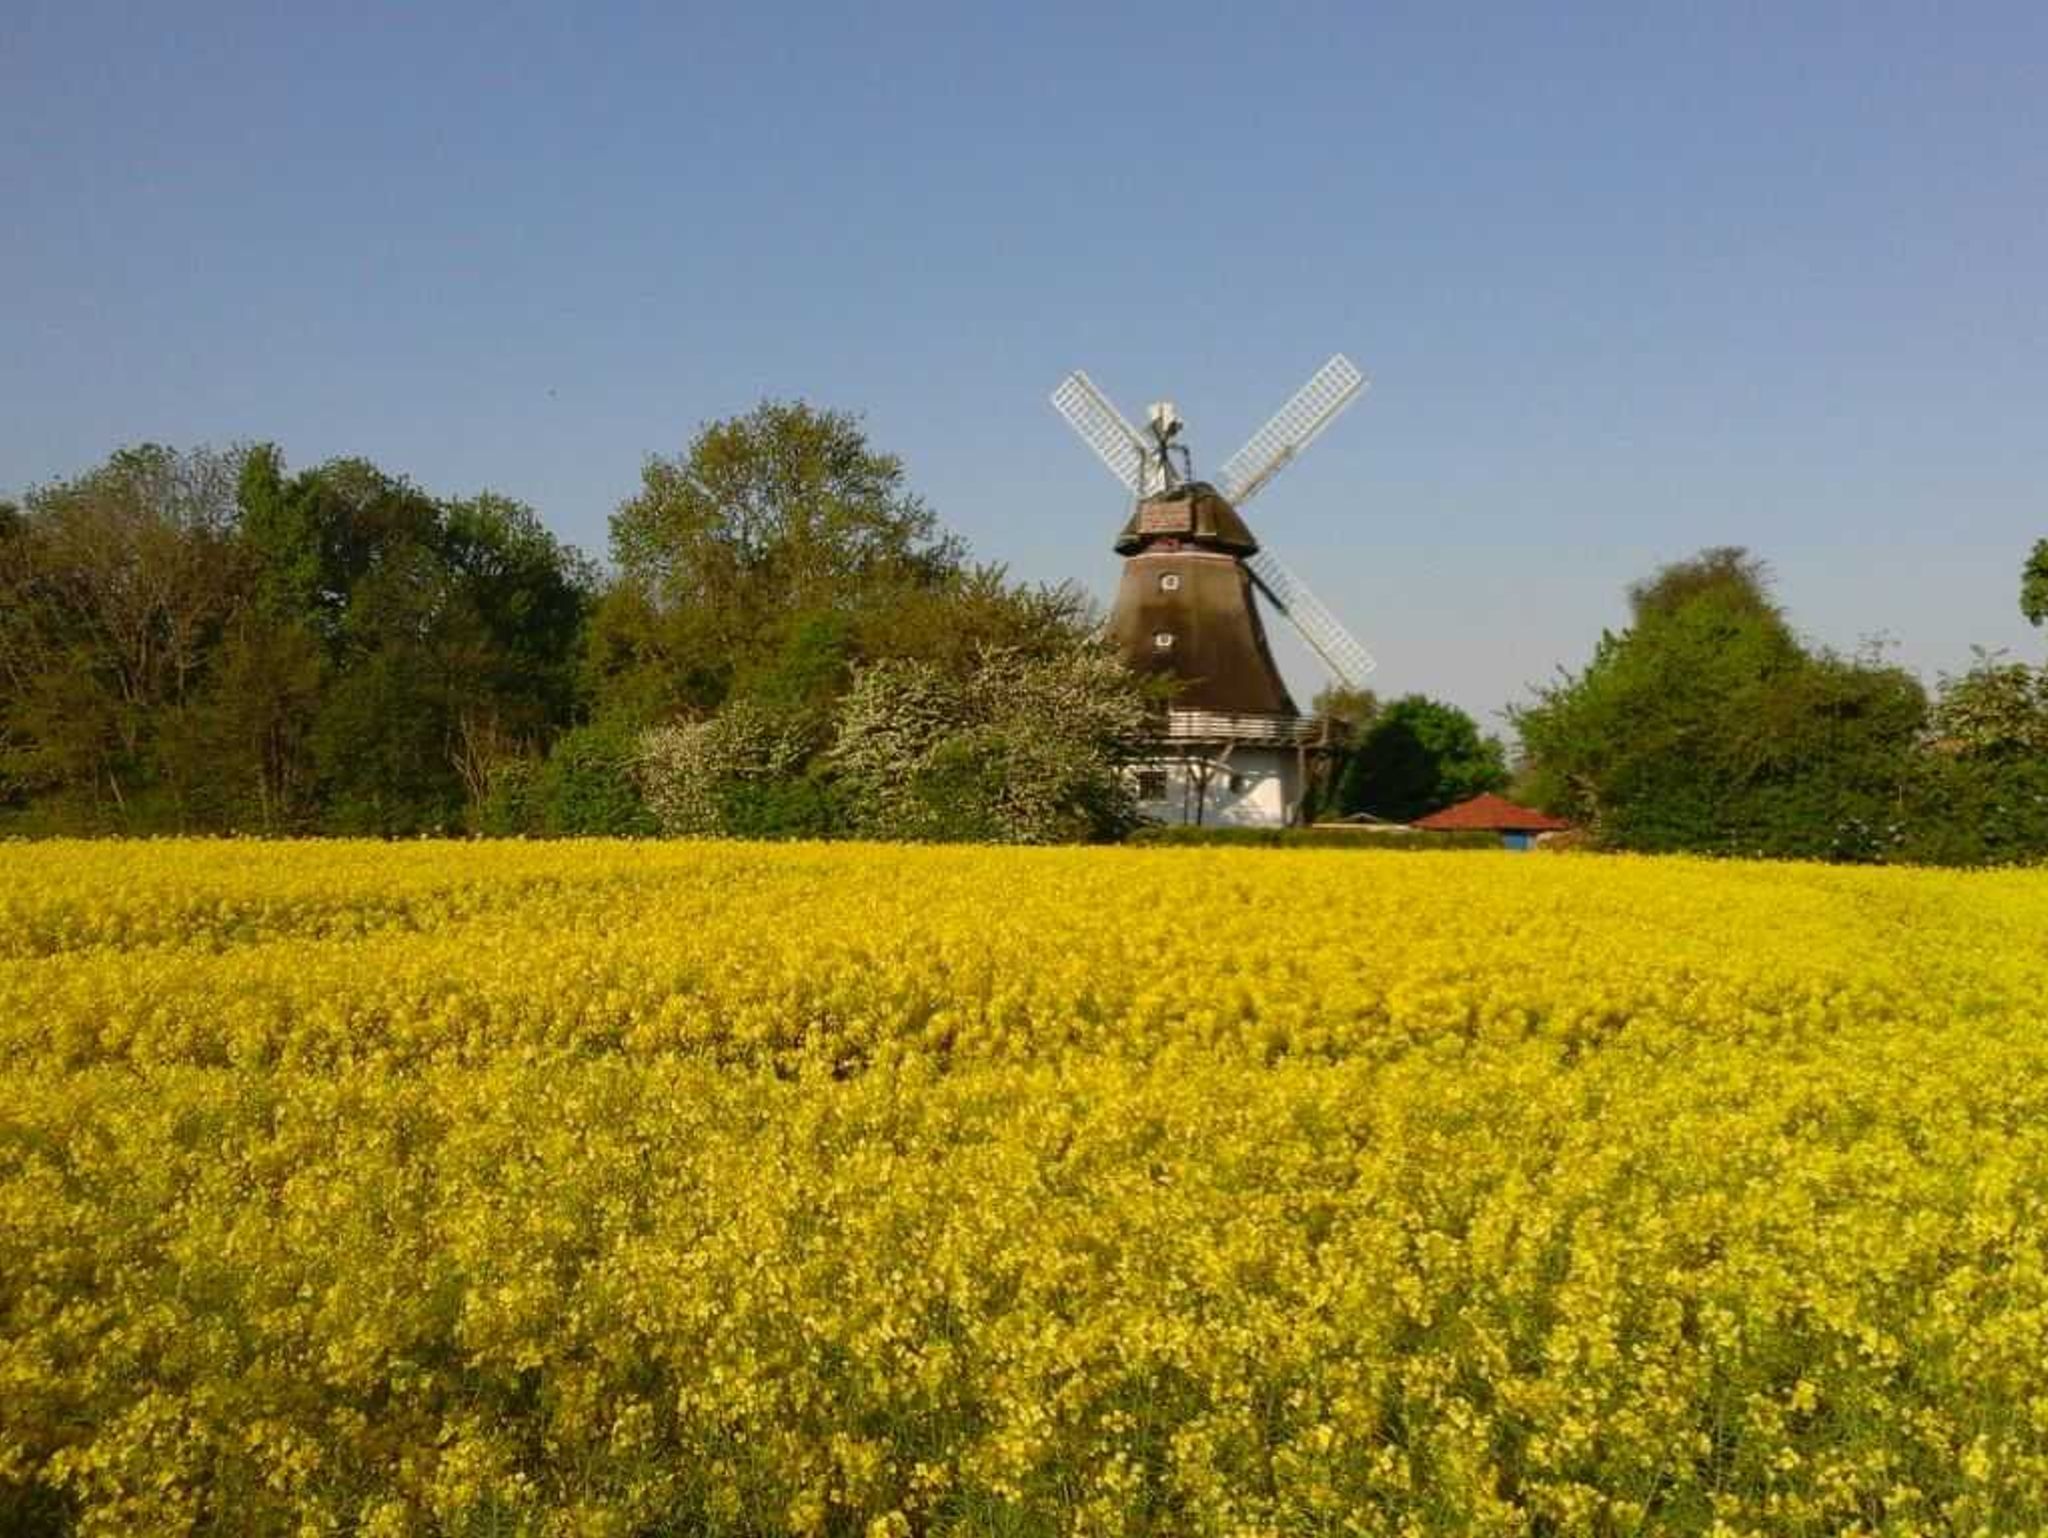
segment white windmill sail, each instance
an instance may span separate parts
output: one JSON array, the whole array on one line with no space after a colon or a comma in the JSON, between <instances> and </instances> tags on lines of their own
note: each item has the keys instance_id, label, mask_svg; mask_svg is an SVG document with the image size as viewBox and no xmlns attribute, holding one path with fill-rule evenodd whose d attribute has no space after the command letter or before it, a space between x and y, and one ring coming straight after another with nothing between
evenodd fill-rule
<instances>
[{"instance_id":1,"label":"white windmill sail","mask_svg":"<svg viewBox=\"0 0 2048 1538\"><path fill-rule=\"evenodd\" d=\"M1214 484L1227 499L1240 507L1263 488L1268 481L1303 451L1366 387L1365 376L1343 354L1334 355L1221 469Z\"/></svg>"},{"instance_id":2,"label":"white windmill sail","mask_svg":"<svg viewBox=\"0 0 2048 1538\"><path fill-rule=\"evenodd\" d=\"M1245 559L1245 565L1260 589L1289 620L1340 682L1354 688L1360 687L1377 664L1362 645L1282 562L1263 547Z\"/></svg>"},{"instance_id":3,"label":"white windmill sail","mask_svg":"<svg viewBox=\"0 0 2048 1538\"><path fill-rule=\"evenodd\" d=\"M1342 354L1336 354L1226 462L1216 479L1219 491L1240 508L1287 466L1361 394L1367 385L1363 373ZM1263 548L1245 560L1248 569L1262 591L1296 627L1310 647L1341 682L1357 688L1376 665L1363 646L1271 551Z\"/></svg>"},{"instance_id":4,"label":"white windmill sail","mask_svg":"<svg viewBox=\"0 0 2048 1538\"><path fill-rule=\"evenodd\" d=\"M1134 497L1148 496L1164 486L1164 471L1149 440L1127 421L1084 372L1078 370L1064 379L1051 395L1052 404Z\"/></svg>"}]
</instances>

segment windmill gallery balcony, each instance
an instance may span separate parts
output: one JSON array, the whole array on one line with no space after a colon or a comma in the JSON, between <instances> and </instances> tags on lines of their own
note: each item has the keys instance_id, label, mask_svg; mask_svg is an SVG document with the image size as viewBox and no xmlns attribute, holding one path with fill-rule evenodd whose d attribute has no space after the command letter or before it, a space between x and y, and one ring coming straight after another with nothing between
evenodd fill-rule
<instances>
[{"instance_id":1,"label":"windmill gallery balcony","mask_svg":"<svg viewBox=\"0 0 2048 1538\"><path fill-rule=\"evenodd\" d=\"M1329 745L1332 724L1326 717L1270 714L1235 714L1204 710L1172 708L1166 711L1163 720L1157 723L1155 740L1176 744L1235 743L1312 748Z\"/></svg>"}]
</instances>

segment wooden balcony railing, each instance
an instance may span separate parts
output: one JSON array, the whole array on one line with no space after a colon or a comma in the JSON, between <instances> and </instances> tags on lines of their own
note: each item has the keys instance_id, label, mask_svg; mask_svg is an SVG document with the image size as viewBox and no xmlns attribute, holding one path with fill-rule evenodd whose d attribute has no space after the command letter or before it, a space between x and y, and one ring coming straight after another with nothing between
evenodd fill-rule
<instances>
[{"instance_id":1,"label":"wooden balcony railing","mask_svg":"<svg viewBox=\"0 0 2048 1538\"><path fill-rule=\"evenodd\" d=\"M1326 740L1328 723L1322 717L1257 714L1234 714L1197 710L1169 708L1157 736L1167 742L1254 742L1284 745L1316 745Z\"/></svg>"}]
</instances>

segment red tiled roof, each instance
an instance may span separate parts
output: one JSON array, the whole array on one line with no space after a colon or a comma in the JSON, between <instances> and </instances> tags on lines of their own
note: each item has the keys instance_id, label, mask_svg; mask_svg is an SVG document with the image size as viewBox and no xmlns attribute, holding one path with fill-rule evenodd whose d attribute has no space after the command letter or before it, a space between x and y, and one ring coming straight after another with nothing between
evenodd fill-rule
<instances>
[{"instance_id":1,"label":"red tiled roof","mask_svg":"<svg viewBox=\"0 0 2048 1538\"><path fill-rule=\"evenodd\" d=\"M1566 830L1571 826L1568 822L1489 793L1483 794L1416 820L1412 825L1421 830L1446 831L1544 832Z\"/></svg>"}]
</instances>

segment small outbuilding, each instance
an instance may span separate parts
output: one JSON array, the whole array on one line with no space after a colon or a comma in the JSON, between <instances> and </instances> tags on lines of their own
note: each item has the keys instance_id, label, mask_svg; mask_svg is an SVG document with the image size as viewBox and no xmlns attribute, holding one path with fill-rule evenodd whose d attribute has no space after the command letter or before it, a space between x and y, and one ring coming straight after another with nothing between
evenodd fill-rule
<instances>
[{"instance_id":1,"label":"small outbuilding","mask_svg":"<svg viewBox=\"0 0 2048 1538\"><path fill-rule=\"evenodd\" d=\"M1531 848L1547 836L1570 831L1572 825L1562 819L1512 802L1498 795L1486 793L1416 820L1412 826L1421 831L1477 831L1498 833L1505 848L1523 850Z\"/></svg>"}]
</instances>

